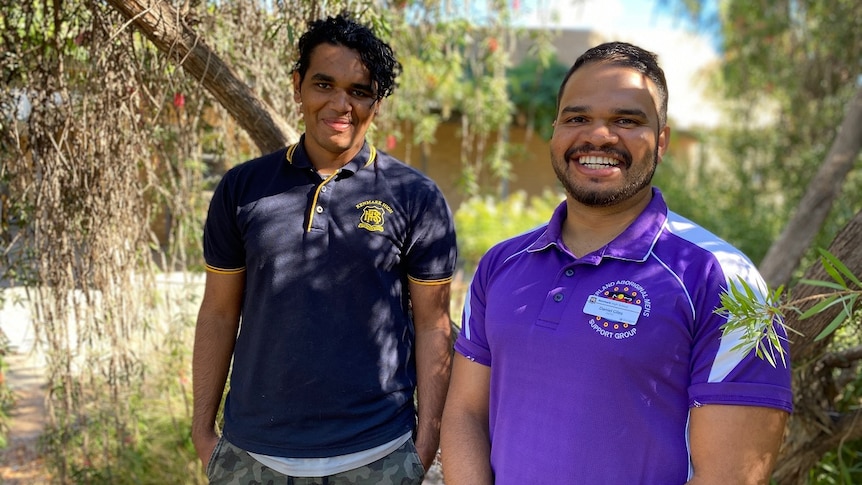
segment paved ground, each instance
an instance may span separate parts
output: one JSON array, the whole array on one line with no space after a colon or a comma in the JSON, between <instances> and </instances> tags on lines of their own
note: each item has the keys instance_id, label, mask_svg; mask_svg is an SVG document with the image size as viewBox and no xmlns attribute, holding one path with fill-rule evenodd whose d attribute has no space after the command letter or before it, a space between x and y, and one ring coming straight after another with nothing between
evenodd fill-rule
<instances>
[{"instance_id":1,"label":"paved ground","mask_svg":"<svg viewBox=\"0 0 862 485\"><path fill-rule=\"evenodd\" d=\"M0 483L5 485L20 484L44 484L49 483L43 462L37 452L38 440L44 428L45 412L45 394L44 379L40 367L33 362L33 358L26 355L14 354L5 356L8 366L5 377L15 397L15 404L10 414L10 422L8 433L9 443L5 449L0 450Z\"/></svg>"},{"instance_id":2,"label":"paved ground","mask_svg":"<svg viewBox=\"0 0 862 485\"><path fill-rule=\"evenodd\" d=\"M8 366L3 376L15 399L15 403L10 413L10 420L8 432L9 443L5 449L0 449L0 483L5 485L48 484L49 480L42 461L37 452L38 440L44 428L45 416L45 382L42 361L34 351L34 338L29 309L22 303L23 292L17 289L4 288L5 305L0 305L0 330L10 343L9 353L3 358Z\"/></svg>"}]
</instances>

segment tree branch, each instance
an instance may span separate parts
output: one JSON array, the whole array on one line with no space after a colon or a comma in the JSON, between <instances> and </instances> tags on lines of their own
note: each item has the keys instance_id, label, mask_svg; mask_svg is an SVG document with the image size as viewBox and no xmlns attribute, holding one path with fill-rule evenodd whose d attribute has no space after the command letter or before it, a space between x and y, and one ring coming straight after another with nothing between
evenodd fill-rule
<instances>
[{"instance_id":1,"label":"tree branch","mask_svg":"<svg viewBox=\"0 0 862 485\"><path fill-rule=\"evenodd\" d=\"M828 429L820 431L814 438L805 440L804 444L795 449L790 453L781 453L785 455L779 459L772 478L780 485L790 484L807 483L807 471L827 452L838 449L846 443L862 438L862 410L857 410L851 413L843 414L833 421L834 425Z\"/></svg>"},{"instance_id":2,"label":"tree branch","mask_svg":"<svg viewBox=\"0 0 862 485\"><path fill-rule=\"evenodd\" d=\"M838 449L841 444L862 438L862 410L855 410L857 411L841 415L835 422L835 426L827 433L823 433L819 439L809 441L809 443L804 452L811 453L821 456L827 452Z\"/></svg>"},{"instance_id":3,"label":"tree branch","mask_svg":"<svg viewBox=\"0 0 862 485\"><path fill-rule=\"evenodd\" d=\"M853 167L862 147L862 87L860 87L853 98L848 104L846 113L824 162L810 183L795 213L778 238L770 247L759 268L768 285L774 288L787 283L796 268L822 226L834 202L840 193L842 183Z\"/></svg>"},{"instance_id":4,"label":"tree branch","mask_svg":"<svg viewBox=\"0 0 862 485\"><path fill-rule=\"evenodd\" d=\"M254 93L218 55L209 48L201 37L183 22L181 16L169 3L162 0L106 0L110 5L120 12L162 52L167 55L202 84L207 91L228 111L248 134L262 153L268 153L298 140L299 134Z\"/></svg>"},{"instance_id":5,"label":"tree branch","mask_svg":"<svg viewBox=\"0 0 862 485\"><path fill-rule=\"evenodd\" d=\"M790 350L791 357L796 364L822 357L826 347L832 339L828 337L817 341L813 339L834 319L841 310L837 305L804 320L799 319L799 313L791 312L786 315L786 324L802 334L792 338ZM845 264L850 271L855 274L862 274L862 253L858 249L858 242L862 237L862 210L854 216L836 236L829 248L829 252ZM809 302L799 308L803 312L815 304L816 300L807 297L823 293L825 288L800 283L794 286L791 291L793 300ZM804 278L812 280L832 280L819 261L806 271ZM860 99L860 108L862 108L862 99Z\"/></svg>"},{"instance_id":6,"label":"tree branch","mask_svg":"<svg viewBox=\"0 0 862 485\"><path fill-rule=\"evenodd\" d=\"M850 348L839 352L829 353L824 356L821 361L824 365L830 368L847 368L854 364L859 360L862 359L862 346L858 346L856 347Z\"/></svg>"}]
</instances>

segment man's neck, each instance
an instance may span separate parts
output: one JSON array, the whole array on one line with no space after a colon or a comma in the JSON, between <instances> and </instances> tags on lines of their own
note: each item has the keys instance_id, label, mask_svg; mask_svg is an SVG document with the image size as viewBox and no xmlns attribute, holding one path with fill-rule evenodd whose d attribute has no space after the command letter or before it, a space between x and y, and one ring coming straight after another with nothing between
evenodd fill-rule
<instances>
[{"instance_id":1,"label":"man's neck","mask_svg":"<svg viewBox=\"0 0 862 485\"><path fill-rule=\"evenodd\" d=\"M608 244L628 228L631 224L643 211L652 199L652 190L647 190L618 205L603 207L595 207L582 204L567 196L567 216L562 228L561 236L566 247L577 257L582 257Z\"/></svg>"},{"instance_id":2,"label":"man's neck","mask_svg":"<svg viewBox=\"0 0 862 485\"><path fill-rule=\"evenodd\" d=\"M322 176L328 176L336 172L351 161L361 151L363 144L356 148L351 148L339 153L335 153L325 150L318 146L312 146L305 144L305 150L314 169Z\"/></svg>"}]
</instances>

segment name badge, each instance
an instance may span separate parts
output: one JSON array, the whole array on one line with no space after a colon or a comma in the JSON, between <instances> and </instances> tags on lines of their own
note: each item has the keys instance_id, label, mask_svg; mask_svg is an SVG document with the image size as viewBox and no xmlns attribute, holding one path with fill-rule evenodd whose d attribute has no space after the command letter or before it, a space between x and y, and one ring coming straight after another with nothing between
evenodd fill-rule
<instances>
[{"instance_id":1,"label":"name badge","mask_svg":"<svg viewBox=\"0 0 862 485\"><path fill-rule=\"evenodd\" d=\"M584 313L606 319L610 321L636 325L638 319L642 310L640 306L617 300L591 295L588 299L583 309Z\"/></svg>"}]
</instances>

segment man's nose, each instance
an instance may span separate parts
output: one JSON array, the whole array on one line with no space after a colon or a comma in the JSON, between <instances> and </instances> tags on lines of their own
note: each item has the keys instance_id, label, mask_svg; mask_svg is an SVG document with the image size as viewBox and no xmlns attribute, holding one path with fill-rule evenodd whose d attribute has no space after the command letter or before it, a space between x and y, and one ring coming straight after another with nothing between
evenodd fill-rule
<instances>
[{"instance_id":1,"label":"man's nose","mask_svg":"<svg viewBox=\"0 0 862 485\"><path fill-rule=\"evenodd\" d=\"M337 89L335 91L334 89L330 98L330 102L337 110L346 112L352 109L351 99L350 94L343 90Z\"/></svg>"},{"instance_id":2,"label":"man's nose","mask_svg":"<svg viewBox=\"0 0 862 485\"><path fill-rule=\"evenodd\" d=\"M619 141L619 137L614 130L612 125L602 122L598 122L589 126L586 135L588 142L596 146L602 146L615 144Z\"/></svg>"}]
</instances>

